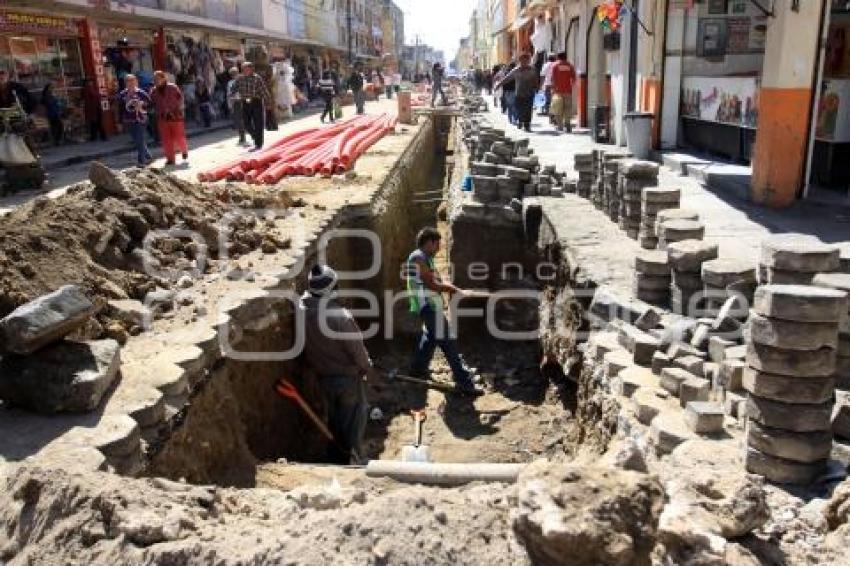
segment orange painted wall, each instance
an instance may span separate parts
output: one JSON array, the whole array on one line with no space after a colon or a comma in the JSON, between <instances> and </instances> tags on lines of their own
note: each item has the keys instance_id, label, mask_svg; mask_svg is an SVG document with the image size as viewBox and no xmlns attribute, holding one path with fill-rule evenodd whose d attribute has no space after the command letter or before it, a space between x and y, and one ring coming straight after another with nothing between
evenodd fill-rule
<instances>
[{"instance_id":1,"label":"orange painted wall","mask_svg":"<svg viewBox=\"0 0 850 566\"><path fill-rule=\"evenodd\" d=\"M654 115L652 129L652 147L659 149L660 127L661 99L661 89L662 85L660 80L651 76L650 78L643 78L641 85L640 110L644 112L650 112Z\"/></svg>"},{"instance_id":2,"label":"orange painted wall","mask_svg":"<svg viewBox=\"0 0 850 566\"><path fill-rule=\"evenodd\" d=\"M758 133L753 154L752 201L768 206L781 207L790 205L796 198L798 189L802 185L806 145L808 134L809 114L812 94L810 89L790 88L762 88L759 92L759 116Z\"/></svg>"}]
</instances>

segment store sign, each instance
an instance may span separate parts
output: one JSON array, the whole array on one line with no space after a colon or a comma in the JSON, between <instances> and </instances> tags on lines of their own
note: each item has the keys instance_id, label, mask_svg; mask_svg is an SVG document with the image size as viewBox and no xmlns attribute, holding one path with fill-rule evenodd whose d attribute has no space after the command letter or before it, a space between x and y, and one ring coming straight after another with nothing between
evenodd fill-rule
<instances>
[{"instance_id":1,"label":"store sign","mask_svg":"<svg viewBox=\"0 0 850 566\"><path fill-rule=\"evenodd\" d=\"M58 17L14 12L0 11L0 31L5 32L40 34L64 35L73 36L77 36L77 24L73 20Z\"/></svg>"}]
</instances>

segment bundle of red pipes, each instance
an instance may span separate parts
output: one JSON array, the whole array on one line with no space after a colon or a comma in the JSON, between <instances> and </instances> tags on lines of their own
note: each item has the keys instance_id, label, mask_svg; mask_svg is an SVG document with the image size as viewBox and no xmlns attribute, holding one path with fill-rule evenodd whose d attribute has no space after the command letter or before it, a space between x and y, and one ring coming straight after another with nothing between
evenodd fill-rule
<instances>
[{"instance_id":1,"label":"bundle of red pipes","mask_svg":"<svg viewBox=\"0 0 850 566\"><path fill-rule=\"evenodd\" d=\"M343 173L351 168L356 159L381 138L396 127L397 117L385 113L372 116L360 116L329 126L306 129L284 137L261 151L242 157L198 174L199 181L243 181L256 184L274 184L286 175L316 175L329 176Z\"/></svg>"}]
</instances>

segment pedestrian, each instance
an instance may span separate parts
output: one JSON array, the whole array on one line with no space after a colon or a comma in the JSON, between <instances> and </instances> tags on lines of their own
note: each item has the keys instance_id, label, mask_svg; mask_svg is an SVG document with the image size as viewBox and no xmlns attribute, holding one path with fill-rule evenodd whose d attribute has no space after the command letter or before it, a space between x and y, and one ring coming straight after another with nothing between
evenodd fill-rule
<instances>
[{"instance_id":1,"label":"pedestrian","mask_svg":"<svg viewBox=\"0 0 850 566\"><path fill-rule=\"evenodd\" d=\"M211 127L213 112L211 94L209 88L204 80L199 78L197 81L196 94L199 112L202 124L205 129Z\"/></svg>"},{"instance_id":2,"label":"pedestrian","mask_svg":"<svg viewBox=\"0 0 850 566\"><path fill-rule=\"evenodd\" d=\"M530 133L534 98L539 84L539 74L537 70L531 63L531 56L527 53L522 53L519 59L519 65L509 72L501 82L506 85L513 82L515 86L514 106L518 127Z\"/></svg>"},{"instance_id":3,"label":"pedestrian","mask_svg":"<svg viewBox=\"0 0 850 566\"><path fill-rule=\"evenodd\" d=\"M44 107L50 130L52 140L55 146L59 146L63 140L64 136L64 126L61 115L62 113L60 102L55 95L52 82L49 80L42 90L41 102Z\"/></svg>"},{"instance_id":4,"label":"pedestrian","mask_svg":"<svg viewBox=\"0 0 850 566\"><path fill-rule=\"evenodd\" d=\"M360 65L356 65L348 79L348 88L350 88L352 92L357 114L360 115L364 114L365 110L365 94L363 90L364 84L364 78L360 70Z\"/></svg>"},{"instance_id":5,"label":"pedestrian","mask_svg":"<svg viewBox=\"0 0 850 566\"><path fill-rule=\"evenodd\" d=\"M124 79L126 88L119 93L118 98L119 111L121 116L121 121L128 130L136 150L138 167L144 167L152 161L151 155L148 149L145 136L148 119L148 112L152 103L148 94L138 87L138 81L135 75L127 74Z\"/></svg>"},{"instance_id":6,"label":"pedestrian","mask_svg":"<svg viewBox=\"0 0 850 566\"><path fill-rule=\"evenodd\" d=\"M265 82L259 75L255 74L252 62L247 61L242 64L243 74L237 78L234 87L242 102L242 110L245 129L249 132L254 142L256 150L262 149L264 139L264 129L265 105L271 104L271 97Z\"/></svg>"},{"instance_id":7,"label":"pedestrian","mask_svg":"<svg viewBox=\"0 0 850 566\"><path fill-rule=\"evenodd\" d=\"M516 68L516 62L511 62L505 69L499 84L503 93L503 112L506 112L510 123L514 125L518 124L515 104L516 88L514 81L503 83L505 77Z\"/></svg>"},{"instance_id":8,"label":"pedestrian","mask_svg":"<svg viewBox=\"0 0 850 566\"><path fill-rule=\"evenodd\" d=\"M559 131L571 132L572 126L572 103L573 89L576 78L575 68L567 59L566 52L560 52L557 57L557 61L550 71L553 95L552 103L550 110L554 123Z\"/></svg>"},{"instance_id":9,"label":"pedestrian","mask_svg":"<svg viewBox=\"0 0 850 566\"><path fill-rule=\"evenodd\" d=\"M330 71L324 71L322 77L319 81L318 86L325 106L321 115L320 120L324 124L326 115L331 123L335 121L333 100L336 93L336 89Z\"/></svg>"},{"instance_id":10,"label":"pedestrian","mask_svg":"<svg viewBox=\"0 0 850 566\"><path fill-rule=\"evenodd\" d=\"M335 295L338 277L335 271L326 265L315 265L308 274L308 288L300 299L299 309L304 321L304 354L307 363L316 374L325 399L328 415L328 424L335 441L328 445L328 458L331 463L344 464L359 464L364 456L362 445L367 419L367 407L365 389L366 378L375 376L375 371L365 346L362 334L351 312L340 304Z\"/></svg>"},{"instance_id":11,"label":"pedestrian","mask_svg":"<svg viewBox=\"0 0 850 566\"><path fill-rule=\"evenodd\" d=\"M166 160L166 165L175 165L176 150L180 150L184 161L188 160L188 145L185 130L184 99L182 91L175 83L168 81L166 73L158 69L154 74L154 85L150 93L151 100L154 106L157 123L157 128Z\"/></svg>"},{"instance_id":12,"label":"pedestrian","mask_svg":"<svg viewBox=\"0 0 850 566\"><path fill-rule=\"evenodd\" d=\"M443 309L442 293L459 294L463 296L466 292L452 284L442 281L435 267L434 259L440 248L441 236L436 228L426 227L417 234L417 248L408 256L405 267L410 312L419 317L422 326L420 338L415 350L410 367L411 375L422 378L428 378L430 364L437 345L441 348L449 365L458 388L467 391L476 391L472 371L466 367L458 351L456 340L451 334Z\"/></svg>"},{"instance_id":13,"label":"pedestrian","mask_svg":"<svg viewBox=\"0 0 850 566\"><path fill-rule=\"evenodd\" d=\"M437 95L439 93L441 97L441 101L443 106L448 104L447 98L443 88L444 70L440 62L435 62L432 68L431 75L432 92L431 103L431 107L434 107Z\"/></svg>"},{"instance_id":14,"label":"pedestrian","mask_svg":"<svg viewBox=\"0 0 850 566\"><path fill-rule=\"evenodd\" d=\"M97 140L106 141L107 138L102 118L101 97L98 87L94 79L86 78L83 91L84 113L89 133L89 141L95 141Z\"/></svg>"},{"instance_id":15,"label":"pedestrian","mask_svg":"<svg viewBox=\"0 0 850 566\"><path fill-rule=\"evenodd\" d=\"M554 54L549 56L547 61L543 65L541 70L540 77L542 83L545 100L544 104L541 110L541 115L548 116L552 98L551 70L557 60Z\"/></svg>"},{"instance_id":16,"label":"pedestrian","mask_svg":"<svg viewBox=\"0 0 850 566\"><path fill-rule=\"evenodd\" d=\"M227 99L233 122L233 127L238 131L238 145L244 145L246 141L242 106L242 102L235 88L235 84L239 74L238 68L234 66L229 71L230 79L227 84Z\"/></svg>"},{"instance_id":17,"label":"pedestrian","mask_svg":"<svg viewBox=\"0 0 850 566\"><path fill-rule=\"evenodd\" d=\"M381 92L383 90L383 86L378 73L378 69L373 69L371 73L371 80L372 90L375 97L375 101L379 101Z\"/></svg>"}]
</instances>

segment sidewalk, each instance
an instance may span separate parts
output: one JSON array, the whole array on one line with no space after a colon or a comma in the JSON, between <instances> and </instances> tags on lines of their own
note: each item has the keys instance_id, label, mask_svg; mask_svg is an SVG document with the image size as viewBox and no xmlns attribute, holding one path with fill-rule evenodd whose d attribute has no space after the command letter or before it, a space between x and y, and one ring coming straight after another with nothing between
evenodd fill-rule
<instances>
[{"instance_id":1,"label":"sidewalk","mask_svg":"<svg viewBox=\"0 0 850 566\"><path fill-rule=\"evenodd\" d=\"M681 165L672 170L668 165L676 162L668 157L660 168L659 185L663 187L679 187L682 193L681 207L698 211L706 225L706 239L718 243L722 257L737 257L753 261L758 259L762 239L770 233L795 232L815 235L826 242L845 242L850 240L850 208L800 201L785 209L772 209L758 206L744 199L740 189L745 167L729 166L724 169L717 164L701 165L708 171L696 177L681 175ZM516 138L529 137L530 145L543 163L554 164L560 170L574 173L574 154L594 149L611 150L614 145L594 143L587 133L560 134L549 124L547 118L535 116L530 134L509 125L505 116L491 109L490 118L495 126L505 128L509 135Z\"/></svg>"}]
</instances>

